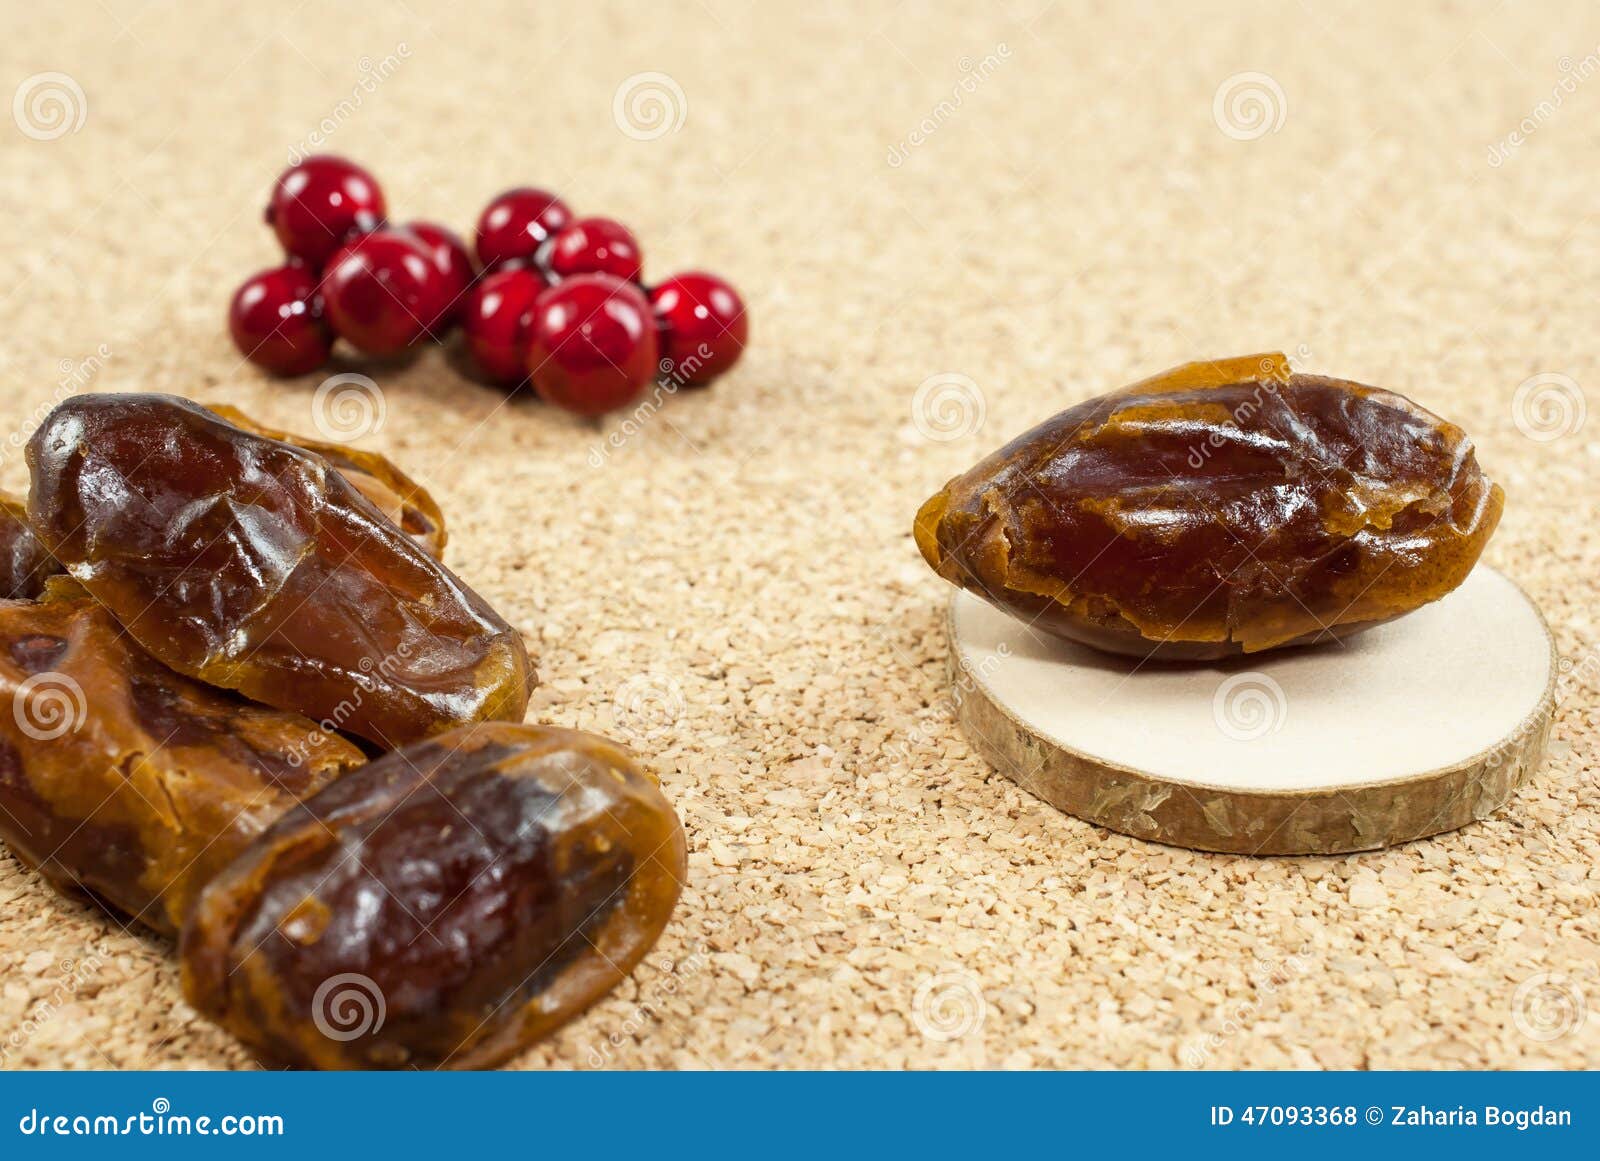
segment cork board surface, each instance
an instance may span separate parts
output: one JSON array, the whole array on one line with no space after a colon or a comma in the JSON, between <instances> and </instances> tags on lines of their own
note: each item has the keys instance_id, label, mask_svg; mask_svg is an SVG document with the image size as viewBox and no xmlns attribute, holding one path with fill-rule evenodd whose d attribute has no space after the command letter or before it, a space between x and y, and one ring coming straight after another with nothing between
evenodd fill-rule
<instances>
[{"instance_id":1,"label":"cork board surface","mask_svg":"<svg viewBox=\"0 0 1600 1161\"><path fill-rule=\"evenodd\" d=\"M650 273L701 265L729 275L751 302L753 346L733 377L632 422L595 427L465 382L445 351L370 372L382 387L383 425L366 438L434 488L452 523L451 563L526 632L545 674L531 716L628 738L655 765L691 836L690 883L677 918L636 978L517 1064L523 1067L1420 1067L1600 1065L1600 790L1596 787L1600 420L1585 414L1600 375L1594 344L1600 13L1577 1L1524 8L1459 5L734 4L230 6L226 13L158 0L90 0L34 7L0 43L13 123L0 122L0 248L10 259L0 297L0 485L26 479L16 442L63 391L146 389L230 402L280 427L310 429L319 378L271 384L236 359L220 322L232 286L275 256L259 216L268 183L296 147L340 150L376 170L395 212L469 225L488 196L512 183L539 182L637 229ZM1305 367L1398 389L1466 427L1510 499L1486 558L1529 592L1550 620L1562 662L1549 762L1498 814L1453 834L1354 858L1252 859L1157 847L1067 818L987 768L951 720L941 624L948 592L919 561L908 531L917 503L984 452L1072 402L1184 361L1277 348ZM245 1053L181 1004L170 948L56 897L0 855L0 1062L9 1067L247 1067ZM49 84L65 97L65 124L33 99Z\"/></svg>"}]
</instances>

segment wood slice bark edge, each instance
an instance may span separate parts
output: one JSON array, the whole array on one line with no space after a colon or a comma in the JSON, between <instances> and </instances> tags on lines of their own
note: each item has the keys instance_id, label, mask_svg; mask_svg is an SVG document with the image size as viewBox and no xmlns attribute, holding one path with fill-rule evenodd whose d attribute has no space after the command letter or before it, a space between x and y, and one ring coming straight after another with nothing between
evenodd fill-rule
<instances>
[{"instance_id":1,"label":"wood slice bark edge","mask_svg":"<svg viewBox=\"0 0 1600 1161\"><path fill-rule=\"evenodd\" d=\"M994 700L980 672L962 665L952 603L945 616L951 694L957 720L973 745L990 764L1035 796L1074 817L1144 840L1221 853L1257 855L1330 855L1373 850L1459 828L1489 815L1505 805L1516 787L1538 769L1544 757L1553 714L1558 669L1553 636L1540 616L1550 650L1549 679L1536 707L1497 745L1460 762L1396 780L1305 791L1250 792L1167 779L1111 763L1044 738Z\"/></svg>"}]
</instances>

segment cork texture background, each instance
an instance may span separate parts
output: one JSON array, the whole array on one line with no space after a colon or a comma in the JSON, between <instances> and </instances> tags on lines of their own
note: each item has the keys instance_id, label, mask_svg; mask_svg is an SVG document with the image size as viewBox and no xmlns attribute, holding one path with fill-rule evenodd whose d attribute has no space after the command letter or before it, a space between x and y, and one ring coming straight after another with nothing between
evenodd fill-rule
<instances>
[{"instance_id":1,"label":"cork texture background","mask_svg":"<svg viewBox=\"0 0 1600 1161\"><path fill-rule=\"evenodd\" d=\"M487 198L511 184L540 184L635 227L651 277L699 266L728 275L749 300L753 343L734 375L643 415L593 425L472 383L448 349L400 365L336 364L378 383L363 437L432 487L452 524L448 561L528 635L544 677L529 716L628 740L658 771L690 834L690 882L676 919L634 979L516 1064L543 1067L1574 1067L1600 1063L1600 790L1596 783L1600 545L1600 358L1593 340L1600 267L1600 13L1590 4L771 4L543 5L405 2L218 6L114 0L35 5L11 1L0 49L0 162L1 486L26 486L19 444L58 397L76 390L154 390L231 403L284 429L316 430L320 375L274 383L238 360L222 324L232 287L278 255L260 216L269 184L295 150L344 152L377 173L396 218L431 217L468 230ZM1274 349L1305 368L1399 389L1469 430L1509 505L1486 556L1540 602L1564 659L1549 760L1503 811L1458 832L1375 854L1321 859L1222 857L1151 845L1061 815L982 763L950 717L942 620L947 588L923 567L908 532L918 502L989 449L1069 404L1179 362ZM247 1053L182 1004L171 947L61 898L0 854L0 1063L7 1067L247 1067Z\"/></svg>"}]
</instances>

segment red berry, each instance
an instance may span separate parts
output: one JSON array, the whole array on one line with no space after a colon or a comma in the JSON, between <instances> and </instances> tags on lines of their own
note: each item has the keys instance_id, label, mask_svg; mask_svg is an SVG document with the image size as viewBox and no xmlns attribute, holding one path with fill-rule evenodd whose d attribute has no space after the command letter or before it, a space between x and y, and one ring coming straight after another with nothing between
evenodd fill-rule
<instances>
[{"instance_id":1,"label":"red berry","mask_svg":"<svg viewBox=\"0 0 1600 1161\"><path fill-rule=\"evenodd\" d=\"M642 271L642 259L636 238L626 227L612 219L592 216L571 222L554 235L546 260L549 270L559 279L590 273L605 273L628 281L638 281Z\"/></svg>"},{"instance_id":2,"label":"red berry","mask_svg":"<svg viewBox=\"0 0 1600 1161\"><path fill-rule=\"evenodd\" d=\"M552 193L531 187L519 187L500 194L484 210L477 224L476 248L480 263L488 270L512 259L531 258L547 238L571 220L572 214L567 205Z\"/></svg>"},{"instance_id":3,"label":"red berry","mask_svg":"<svg viewBox=\"0 0 1600 1161\"><path fill-rule=\"evenodd\" d=\"M325 322L315 276L301 266L288 265L259 272L247 280L234 295L229 306L229 328L236 346L247 359L270 372L282 375L301 375L322 366L329 358L333 335Z\"/></svg>"},{"instance_id":4,"label":"red berry","mask_svg":"<svg viewBox=\"0 0 1600 1161\"><path fill-rule=\"evenodd\" d=\"M427 247L415 236L398 230L380 230L363 236L339 250L329 261L322 284L328 318L336 333L366 354L382 356L399 353L426 335L428 323L439 317L448 302L444 278Z\"/></svg>"},{"instance_id":5,"label":"red berry","mask_svg":"<svg viewBox=\"0 0 1600 1161\"><path fill-rule=\"evenodd\" d=\"M474 277L473 262L462 239L454 231L435 223L416 221L408 224L403 228L422 242L442 274L446 305L439 317L430 321L428 329L435 339L443 338L460 317L466 293Z\"/></svg>"},{"instance_id":6,"label":"red berry","mask_svg":"<svg viewBox=\"0 0 1600 1161\"><path fill-rule=\"evenodd\" d=\"M651 301L660 329L663 363L671 377L682 384L703 385L722 375L738 361L746 342L748 330L745 305L729 282L705 272L685 272L664 281L651 292Z\"/></svg>"},{"instance_id":7,"label":"red berry","mask_svg":"<svg viewBox=\"0 0 1600 1161\"><path fill-rule=\"evenodd\" d=\"M274 185L265 216L286 252L318 268L353 235L376 229L387 214L383 195L374 178L364 169L341 157L325 155L309 157L283 172Z\"/></svg>"},{"instance_id":8,"label":"red berry","mask_svg":"<svg viewBox=\"0 0 1600 1161\"><path fill-rule=\"evenodd\" d=\"M597 274L574 277L541 294L534 306L527 362L534 389L548 402L583 415L597 415L625 406L641 395L657 373L658 340L648 301L636 287L609 275Z\"/></svg>"},{"instance_id":9,"label":"red berry","mask_svg":"<svg viewBox=\"0 0 1600 1161\"><path fill-rule=\"evenodd\" d=\"M461 321L467 347L484 374L501 385L514 386L527 378L529 333L535 301L547 287L543 277L529 268L494 271L477 283L467 295Z\"/></svg>"}]
</instances>

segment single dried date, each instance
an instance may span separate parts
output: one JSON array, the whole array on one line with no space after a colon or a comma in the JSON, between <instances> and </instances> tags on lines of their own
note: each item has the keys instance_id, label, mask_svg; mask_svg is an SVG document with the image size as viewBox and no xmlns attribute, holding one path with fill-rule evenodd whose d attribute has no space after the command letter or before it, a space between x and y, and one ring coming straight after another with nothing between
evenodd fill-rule
<instances>
[{"instance_id":1,"label":"single dried date","mask_svg":"<svg viewBox=\"0 0 1600 1161\"><path fill-rule=\"evenodd\" d=\"M61 573L61 568L38 538L27 520L26 501L0 491L0 599L32 600L38 597L49 577Z\"/></svg>"},{"instance_id":2,"label":"single dried date","mask_svg":"<svg viewBox=\"0 0 1600 1161\"><path fill-rule=\"evenodd\" d=\"M926 501L915 520L916 544L939 575L1051 633L1116 653L1158 658L1207 659L1345 637L1439 599L1462 582L1476 562L1502 514L1503 492L1482 474L1466 433L1395 393L1341 380L1294 373L1281 353L1182 367L1071 408L1012 441Z\"/></svg>"},{"instance_id":3,"label":"single dried date","mask_svg":"<svg viewBox=\"0 0 1600 1161\"><path fill-rule=\"evenodd\" d=\"M442 511L430 493L385 456L336 442L319 440L286 432L257 422L236 408L226 404L205 404L206 408L240 429L297 446L323 456L381 511L437 559L441 559L448 538Z\"/></svg>"},{"instance_id":4,"label":"single dried date","mask_svg":"<svg viewBox=\"0 0 1600 1161\"><path fill-rule=\"evenodd\" d=\"M197 891L292 804L366 761L361 751L340 737L323 734L309 719L260 706L176 674L142 651L95 600L0 601L0 702L12 712L0 713L0 833L17 857L65 893L97 898L161 932L175 934Z\"/></svg>"},{"instance_id":5,"label":"single dried date","mask_svg":"<svg viewBox=\"0 0 1600 1161\"><path fill-rule=\"evenodd\" d=\"M89 394L66 400L50 414L27 445L32 481L29 520L50 551L154 656L183 673L392 748L473 720L522 718L533 677L523 640L484 600L418 546L321 455L241 429L190 401L161 395Z\"/></svg>"},{"instance_id":6,"label":"single dried date","mask_svg":"<svg viewBox=\"0 0 1600 1161\"><path fill-rule=\"evenodd\" d=\"M529 725L482 723L430 739L374 761L292 809L208 886L190 915L180 944L187 1000L274 1064L315 1068L482 1067L494 1064L566 1022L622 979L657 939L677 900L685 867L685 839L675 814L656 786L619 747L590 734Z\"/></svg>"}]
</instances>

